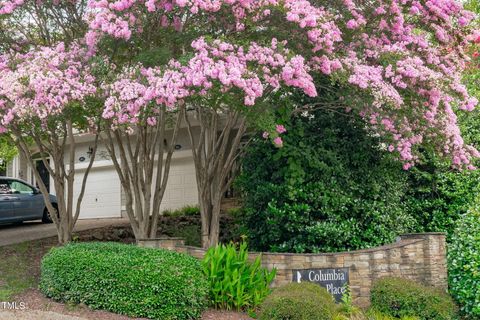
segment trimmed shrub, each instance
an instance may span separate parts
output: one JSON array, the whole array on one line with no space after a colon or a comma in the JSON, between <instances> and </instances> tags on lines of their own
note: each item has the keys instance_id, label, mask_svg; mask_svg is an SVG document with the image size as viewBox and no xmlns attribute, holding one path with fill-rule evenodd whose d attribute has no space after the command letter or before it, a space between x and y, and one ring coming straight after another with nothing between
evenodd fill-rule
<instances>
[{"instance_id":1,"label":"trimmed shrub","mask_svg":"<svg viewBox=\"0 0 480 320\"><path fill-rule=\"evenodd\" d=\"M261 306L259 320L331 320L335 314L336 305L333 298L326 289L315 284L311 283L291 283L274 290L272 294L267 297Z\"/></svg>"},{"instance_id":2,"label":"trimmed shrub","mask_svg":"<svg viewBox=\"0 0 480 320\"><path fill-rule=\"evenodd\" d=\"M256 258L254 262L248 262L248 252L246 243L242 243L238 246L233 243L226 245L221 244L209 249L204 257L203 264L204 271L208 278L210 285L210 299L212 306L223 309L250 310L257 307L271 291L269 287L276 274L275 270L270 272L261 267L261 260L260 256Z\"/></svg>"},{"instance_id":3,"label":"trimmed shrub","mask_svg":"<svg viewBox=\"0 0 480 320\"><path fill-rule=\"evenodd\" d=\"M416 282L410 280L398 278L387 277L377 280L374 284L371 290L371 302L373 308L387 315L399 318L404 317L416 317L421 320L451 320L456 318L456 307L451 297L437 289L421 285Z\"/></svg>"},{"instance_id":4,"label":"trimmed shrub","mask_svg":"<svg viewBox=\"0 0 480 320\"><path fill-rule=\"evenodd\" d=\"M198 318L207 306L208 284L202 271L200 262L194 258L183 254L164 250L144 248L116 243L74 243L58 248L54 248L42 259L40 289L46 296L64 302L83 303L93 309L101 309L134 317L147 317L153 319L193 319Z\"/></svg>"},{"instance_id":5,"label":"trimmed shrub","mask_svg":"<svg viewBox=\"0 0 480 320\"><path fill-rule=\"evenodd\" d=\"M480 318L480 212L476 209L470 209L460 220L454 233L448 249L449 283L450 287L450 291L455 300L460 304L462 312L476 319Z\"/></svg>"}]
</instances>

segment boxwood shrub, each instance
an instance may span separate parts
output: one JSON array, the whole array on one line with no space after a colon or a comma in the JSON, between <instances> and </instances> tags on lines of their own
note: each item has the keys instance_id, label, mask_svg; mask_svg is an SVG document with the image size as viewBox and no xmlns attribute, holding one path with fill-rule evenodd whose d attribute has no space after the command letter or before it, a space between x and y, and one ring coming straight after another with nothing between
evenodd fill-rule
<instances>
[{"instance_id":1,"label":"boxwood shrub","mask_svg":"<svg viewBox=\"0 0 480 320\"><path fill-rule=\"evenodd\" d=\"M397 318L406 317L416 317L421 320L454 320L457 316L455 303L446 293L434 288L424 286L414 281L400 278L386 277L376 281L372 287L371 292L371 303L373 308L383 313Z\"/></svg>"},{"instance_id":2,"label":"boxwood shrub","mask_svg":"<svg viewBox=\"0 0 480 320\"><path fill-rule=\"evenodd\" d=\"M336 312L336 306L332 296L323 288L318 285L311 283L290 283L274 290L272 294L268 296L261 306L259 320L331 320L334 316Z\"/></svg>"},{"instance_id":3,"label":"boxwood shrub","mask_svg":"<svg viewBox=\"0 0 480 320\"><path fill-rule=\"evenodd\" d=\"M192 257L182 254L164 250L144 248L116 243L76 243L53 249L42 259L40 289L46 296L64 302L83 303L93 309L101 309L134 317L145 317L153 319L193 319L198 318L207 306L208 284L204 275L199 261Z\"/></svg>"}]
</instances>

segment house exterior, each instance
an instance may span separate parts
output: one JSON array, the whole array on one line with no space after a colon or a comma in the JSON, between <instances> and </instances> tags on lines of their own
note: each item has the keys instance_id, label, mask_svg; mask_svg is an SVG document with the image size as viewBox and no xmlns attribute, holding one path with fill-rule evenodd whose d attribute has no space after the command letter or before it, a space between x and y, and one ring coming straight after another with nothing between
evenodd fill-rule
<instances>
[{"instance_id":1,"label":"house exterior","mask_svg":"<svg viewBox=\"0 0 480 320\"><path fill-rule=\"evenodd\" d=\"M117 173L104 145L100 141L95 161L88 177L85 193L82 203L79 219L106 218L118 218L126 215L125 208L125 199ZM191 149L191 145L187 129L181 128L172 161L168 183L162 204L161 210L176 209L188 205L198 205L198 193L197 189L194 164ZM88 165L94 140L92 135L85 134L77 136L76 160L75 192L79 192L85 170ZM7 167L7 176L24 180L36 186L35 176L27 160L19 154ZM55 194L53 182L40 159L35 162L43 180L49 188L50 193ZM75 194L74 199L78 198Z\"/></svg>"}]
</instances>

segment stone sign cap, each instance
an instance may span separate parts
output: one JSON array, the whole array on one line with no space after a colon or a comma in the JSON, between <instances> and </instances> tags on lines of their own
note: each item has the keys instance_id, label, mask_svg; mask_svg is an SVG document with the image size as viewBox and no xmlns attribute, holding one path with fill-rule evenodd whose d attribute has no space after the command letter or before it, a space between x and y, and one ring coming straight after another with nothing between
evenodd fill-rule
<instances>
[{"instance_id":1,"label":"stone sign cap","mask_svg":"<svg viewBox=\"0 0 480 320\"><path fill-rule=\"evenodd\" d=\"M320 268L318 269L302 269L292 270L293 276L293 282L301 283L302 282L310 282L315 283L325 288L335 298L336 302L341 302L343 295L347 292L349 283L349 268Z\"/></svg>"}]
</instances>

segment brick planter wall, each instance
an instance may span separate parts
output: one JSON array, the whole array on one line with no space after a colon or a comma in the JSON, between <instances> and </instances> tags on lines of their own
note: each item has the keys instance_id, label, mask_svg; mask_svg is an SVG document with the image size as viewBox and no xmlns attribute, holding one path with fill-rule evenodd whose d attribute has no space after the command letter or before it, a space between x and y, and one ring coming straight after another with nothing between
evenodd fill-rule
<instances>
[{"instance_id":1,"label":"brick planter wall","mask_svg":"<svg viewBox=\"0 0 480 320\"><path fill-rule=\"evenodd\" d=\"M380 247L356 251L336 253L304 254L278 253L250 253L251 260L261 254L262 265L268 269L277 268L277 275L273 287L292 282L292 270L318 268L349 268L349 276L351 292L355 303L360 306L368 306L370 298L370 289L374 280L386 276L394 276L408 278L428 285L446 289L447 285L446 244L445 233L424 233L422 234L411 234L401 235L395 243ZM185 246L182 239L161 238L150 240L139 240L137 245L145 247L163 248L189 254L201 259L205 253L204 249L195 247Z\"/></svg>"}]
</instances>

